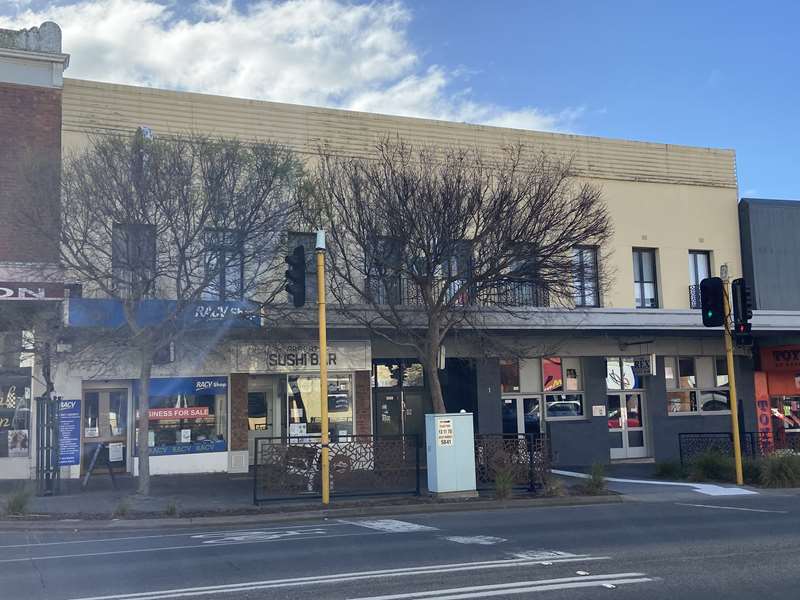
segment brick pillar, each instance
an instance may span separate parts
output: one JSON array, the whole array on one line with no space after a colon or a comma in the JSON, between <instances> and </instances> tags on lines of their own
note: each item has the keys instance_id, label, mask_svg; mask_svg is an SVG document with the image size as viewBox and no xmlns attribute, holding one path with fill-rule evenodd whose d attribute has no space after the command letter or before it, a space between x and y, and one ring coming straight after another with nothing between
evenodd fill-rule
<instances>
[{"instance_id":1,"label":"brick pillar","mask_svg":"<svg viewBox=\"0 0 800 600\"><path fill-rule=\"evenodd\" d=\"M357 435L369 435L373 433L372 428L372 405L371 390L370 371L359 371L355 373L355 408L356 430Z\"/></svg>"},{"instance_id":2,"label":"brick pillar","mask_svg":"<svg viewBox=\"0 0 800 600\"><path fill-rule=\"evenodd\" d=\"M248 374L231 373L230 378L230 438L229 449L233 451L241 450L248 451L248 403L247 399L248 389Z\"/></svg>"}]
</instances>

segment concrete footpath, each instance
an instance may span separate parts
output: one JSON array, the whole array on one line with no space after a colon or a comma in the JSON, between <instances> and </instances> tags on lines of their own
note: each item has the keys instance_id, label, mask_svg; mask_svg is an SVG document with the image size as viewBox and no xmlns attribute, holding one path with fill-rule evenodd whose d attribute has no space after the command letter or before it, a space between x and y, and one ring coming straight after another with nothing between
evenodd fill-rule
<instances>
[{"instance_id":1,"label":"concrete footpath","mask_svg":"<svg viewBox=\"0 0 800 600\"><path fill-rule=\"evenodd\" d=\"M333 498L329 508L323 510L319 499L264 502L257 506L253 504L253 479L245 475L216 474L218 475L154 476L151 481L151 496L143 497L136 494L136 481L131 477L118 477L116 491L107 477L92 478L87 489L83 492L78 481L62 481L62 492L59 496L31 497L24 516L3 515L0 519L0 530L12 528L100 529L111 528L141 528L153 526L208 525L229 525L276 522L287 520L310 519L448 511L477 510L563 505L595 504L622 501L618 495L589 496L569 495L553 497L540 497L521 493L505 500L496 500L491 492L475 498L434 499L425 493L421 496L405 495L352 498ZM25 487L32 487L30 482L0 482L0 510L5 509L6 500L15 492Z\"/></svg>"}]
</instances>

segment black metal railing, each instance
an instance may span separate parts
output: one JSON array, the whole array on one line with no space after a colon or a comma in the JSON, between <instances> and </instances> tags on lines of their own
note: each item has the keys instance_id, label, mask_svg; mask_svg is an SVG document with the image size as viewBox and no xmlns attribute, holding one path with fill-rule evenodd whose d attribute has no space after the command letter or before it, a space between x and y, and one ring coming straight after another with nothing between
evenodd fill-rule
<instances>
[{"instance_id":1,"label":"black metal railing","mask_svg":"<svg viewBox=\"0 0 800 600\"><path fill-rule=\"evenodd\" d=\"M420 449L418 435L379 436L358 435L341 438L329 444L330 466L330 492L332 497L412 494L420 495ZM321 498L321 444L318 438L290 438L264 437L255 439L254 492L254 503L276 500Z\"/></svg>"},{"instance_id":2,"label":"black metal railing","mask_svg":"<svg viewBox=\"0 0 800 600\"><path fill-rule=\"evenodd\" d=\"M475 434L475 452L476 484L478 489L493 489L499 472L506 472L511 476L514 488L527 490L532 492L543 486L550 468L549 447L546 436L534 434Z\"/></svg>"},{"instance_id":3,"label":"black metal railing","mask_svg":"<svg viewBox=\"0 0 800 600\"><path fill-rule=\"evenodd\" d=\"M701 309L701 302L700 285L688 285L689 303L690 309Z\"/></svg>"},{"instance_id":4,"label":"black metal railing","mask_svg":"<svg viewBox=\"0 0 800 600\"><path fill-rule=\"evenodd\" d=\"M510 279L501 282L489 289L482 290L478 293L466 287L464 280L440 279L434 286L433 294L438 295L445 291L446 300L458 305L467 305L475 303L485 306L520 307L549 307L549 295L547 291L533 282L516 279ZM403 278L380 279L376 278L368 278L365 284L365 293L369 299L377 304L413 306L420 306L424 304L423 293L413 281Z\"/></svg>"},{"instance_id":5,"label":"black metal railing","mask_svg":"<svg viewBox=\"0 0 800 600\"><path fill-rule=\"evenodd\" d=\"M705 453L712 452L728 455L733 455L733 435L729 432L703 432L699 433L679 433L679 452L681 465L689 465L696 457ZM778 437L769 432L740 432L742 456L752 458L768 455L778 451L791 451L800 453L800 439L796 439L792 436Z\"/></svg>"}]
</instances>

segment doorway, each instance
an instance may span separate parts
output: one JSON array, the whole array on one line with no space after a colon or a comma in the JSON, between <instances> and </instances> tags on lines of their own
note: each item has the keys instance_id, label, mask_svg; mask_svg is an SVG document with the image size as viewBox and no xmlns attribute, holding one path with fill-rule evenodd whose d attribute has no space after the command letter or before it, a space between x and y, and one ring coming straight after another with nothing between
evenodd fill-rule
<instances>
[{"instance_id":1,"label":"doorway","mask_svg":"<svg viewBox=\"0 0 800 600\"><path fill-rule=\"evenodd\" d=\"M521 396L519 397L503 397L502 402L502 421L504 434L545 434L545 426L543 400L542 396Z\"/></svg>"},{"instance_id":2,"label":"doorway","mask_svg":"<svg viewBox=\"0 0 800 600\"><path fill-rule=\"evenodd\" d=\"M110 447L111 459L120 458L111 463L113 469L125 471L127 464L128 400L128 389L118 389L100 390L84 390L82 441L82 457L81 472L85 473L99 445L117 445L121 452L112 452Z\"/></svg>"},{"instance_id":3,"label":"doorway","mask_svg":"<svg viewBox=\"0 0 800 600\"><path fill-rule=\"evenodd\" d=\"M644 407L644 394L640 392L631 392L627 393L616 393L607 395L608 411L608 423L610 450L610 456L611 460L637 458L643 458L648 456Z\"/></svg>"},{"instance_id":4,"label":"doorway","mask_svg":"<svg viewBox=\"0 0 800 600\"><path fill-rule=\"evenodd\" d=\"M420 442L424 444L424 416L423 405L424 395L423 391L389 390L375 389L375 398L377 409L377 422L376 431L378 435L418 435Z\"/></svg>"},{"instance_id":5,"label":"doorway","mask_svg":"<svg viewBox=\"0 0 800 600\"><path fill-rule=\"evenodd\" d=\"M279 396L278 389L278 379L274 377L251 377L248 382L247 402L248 406L248 444L250 464L254 463L255 443L255 438L282 437L282 422L280 405L278 401Z\"/></svg>"}]
</instances>

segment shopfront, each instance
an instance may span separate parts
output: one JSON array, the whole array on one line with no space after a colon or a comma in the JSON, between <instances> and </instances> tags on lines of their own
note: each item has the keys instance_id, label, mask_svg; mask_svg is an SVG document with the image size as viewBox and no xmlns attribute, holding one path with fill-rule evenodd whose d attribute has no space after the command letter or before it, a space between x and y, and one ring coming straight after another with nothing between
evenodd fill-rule
<instances>
[{"instance_id":1,"label":"shopfront","mask_svg":"<svg viewBox=\"0 0 800 600\"><path fill-rule=\"evenodd\" d=\"M207 376L196 377L154 378L150 383L148 418L149 423L148 442L151 474L210 472L224 471L228 470L228 376ZM139 417L139 381L133 381L133 413ZM136 448L137 433L134 421L131 444ZM134 473L138 472L138 453L134 451ZM100 425L105 423L101 407ZM105 392L111 401L113 391ZM110 412L107 423L111 423ZM110 433L116 433L111 426Z\"/></svg>"},{"instance_id":2,"label":"shopfront","mask_svg":"<svg viewBox=\"0 0 800 600\"><path fill-rule=\"evenodd\" d=\"M755 399L759 433L771 434L778 447L800 448L800 345L786 346L764 347L760 352L761 373L756 373Z\"/></svg>"},{"instance_id":3,"label":"shopfront","mask_svg":"<svg viewBox=\"0 0 800 600\"><path fill-rule=\"evenodd\" d=\"M231 436L238 452L243 428L245 428L249 463L254 464L255 439L274 437L291 438L299 441L319 437L321 433L321 398L326 397L331 441L345 440L354 435L372 433L371 412L369 404L369 372L371 365L371 349L369 341L336 341L328 345L328 387L326 395L321 394L319 368L319 349L316 343L283 342L263 343L242 342L236 345L234 361L233 388L231 393L232 411L241 404L246 405L246 419L232 421Z\"/></svg>"},{"instance_id":4,"label":"shopfront","mask_svg":"<svg viewBox=\"0 0 800 600\"><path fill-rule=\"evenodd\" d=\"M15 471L19 472L21 476L27 477L27 463L31 450L31 373L29 368L0 370L0 469L10 472ZM14 468L10 463L18 463L18 468Z\"/></svg>"}]
</instances>

